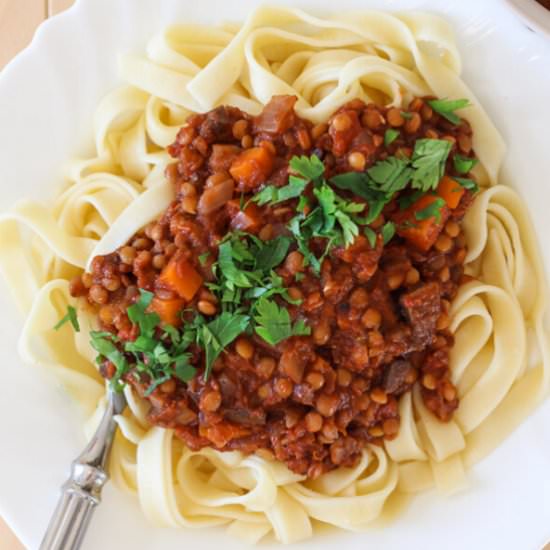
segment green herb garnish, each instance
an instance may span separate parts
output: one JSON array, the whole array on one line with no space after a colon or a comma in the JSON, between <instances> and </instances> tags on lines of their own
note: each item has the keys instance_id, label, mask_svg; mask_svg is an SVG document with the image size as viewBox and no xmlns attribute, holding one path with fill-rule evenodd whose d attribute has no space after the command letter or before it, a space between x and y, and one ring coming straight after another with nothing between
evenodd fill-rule
<instances>
[{"instance_id":1,"label":"green herb garnish","mask_svg":"<svg viewBox=\"0 0 550 550\"><path fill-rule=\"evenodd\" d=\"M414 191L416 192L399 197L398 202L400 210L403 210L407 208L417 201L424 193L420 190Z\"/></svg>"},{"instance_id":2,"label":"green herb garnish","mask_svg":"<svg viewBox=\"0 0 550 550\"><path fill-rule=\"evenodd\" d=\"M452 146L450 142L445 140L429 139L421 139L416 141L412 159L412 166L414 170L411 183L412 188L424 191L435 190L445 172L446 161L451 150Z\"/></svg>"},{"instance_id":3,"label":"green herb garnish","mask_svg":"<svg viewBox=\"0 0 550 550\"><path fill-rule=\"evenodd\" d=\"M449 100L450 99L435 99L433 100L428 100L427 103L431 108L453 124L458 125L461 120L459 116L455 114L456 110L470 106L470 103L468 99Z\"/></svg>"},{"instance_id":4,"label":"green herb garnish","mask_svg":"<svg viewBox=\"0 0 550 550\"><path fill-rule=\"evenodd\" d=\"M384 138L384 144L386 148L398 138L400 134L398 130L391 128L390 128L385 131Z\"/></svg>"},{"instance_id":5,"label":"green herb garnish","mask_svg":"<svg viewBox=\"0 0 550 550\"><path fill-rule=\"evenodd\" d=\"M377 184L378 190L387 193L394 193L405 188L413 175L413 171L409 166L409 159L392 156L382 161L377 162L374 166L367 171L368 176Z\"/></svg>"},{"instance_id":6,"label":"green herb garnish","mask_svg":"<svg viewBox=\"0 0 550 550\"><path fill-rule=\"evenodd\" d=\"M420 210L415 213L415 219L420 221L428 219L434 217L438 223L441 221L441 208L446 205L445 200L439 197L434 200L434 201L424 208Z\"/></svg>"},{"instance_id":7,"label":"green herb garnish","mask_svg":"<svg viewBox=\"0 0 550 550\"><path fill-rule=\"evenodd\" d=\"M301 318L292 325L288 310L278 306L276 302L269 300L261 299L256 308L256 314L254 318L257 324L255 328L256 333L271 345L276 345L280 342L294 335L309 335L311 330Z\"/></svg>"},{"instance_id":8,"label":"green herb garnish","mask_svg":"<svg viewBox=\"0 0 550 550\"><path fill-rule=\"evenodd\" d=\"M277 187L273 185L269 185L264 188L251 199L253 202L257 202L261 206L267 204L273 205L293 198L300 197L308 183L308 181L292 175L289 178L289 183L285 186L281 187Z\"/></svg>"},{"instance_id":9,"label":"green herb garnish","mask_svg":"<svg viewBox=\"0 0 550 550\"><path fill-rule=\"evenodd\" d=\"M199 264L200 262L201 266L205 266L208 258L210 256L210 252L208 251L198 256Z\"/></svg>"},{"instance_id":10,"label":"green herb garnish","mask_svg":"<svg viewBox=\"0 0 550 550\"><path fill-rule=\"evenodd\" d=\"M302 176L307 180L314 181L321 177L324 173L325 167L322 161L315 155L311 155L310 157L304 156L299 157L295 156L290 160L289 165L292 170Z\"/></svg>"},{"instance_id":11,"label":"green herb garnish","mask_svg":"<svg viewBox=\"0 0 550 550\"><path fill-rule=\"evenodd\" d=\"M376 248L377 235L375 231L371 228L367 226L366 225L363 229L364 234L366 237L372 249Z\"/></svg>"},{"instance_id":12,"label":"green herb garnish","mask_svg":"<svg viewBox=\"0 0 550 550\"><path fill-rule=\"evenodd\" d=\"M474 180L467 178L457 177L453 177L453 179L466 189L471 191L476 194L479 190L479 188L477 184Z\"/></svg>"},{"instance_id":13,"label":"green herb garnish","mask_svg":"<svg viewBox=\"0 0 550 550\"><path fill-rule=\"evenodd\" d=\"M246 315L223 312L213 320L207 323L199 324L197 331L197 341L205 351L205 364L204 379L207 380L209 376L214 362L223 350L226 347L231 343L242 333L246 330L250 321L250 317Z\"/></svg>"},{"instance_id":14,"label":"green herb garnish","mask_svg":"<svg viewBox=\"0 0 550 550\"><path fill-rule=\"evenodd\" d=\"M128 317L132 323L139 326L141 336L148 336L152 334L157 326L160 322L160 317L155 313L147 313L146 311L154 296L152 292L140 289L140 296L136 302L127 309Z\"/></svg>"},{"instance_id":15,"label":"green herb garnish","mask_svg":"<svg viewBox=\"0 0 550 550\"><path fill-rule=\"evenodd\" d=\"M395 224L393 222L389 221L384 224L384 225L381 230L381 234L383 239L383 244L385 245L392 239L395 234L396 230Z\"/></svg>"},{"instance_id":16,"label":"green herb garnish","mask_svg":"<svg viewBox=\"0 0 550 550\"><path fill-rule=\"evenodd\" d=\"M457 172L461 174L468 174L472 169L478 162L478 159L466 157L459 154L454 154L453 161L454 167Z\"/></svg>"},{"instance_id":17,"label":"green herb garnish","mask_svg":"<svg viewBox=\"0 0 550 550\"><path fill-rule=\"evenodd\" d=\"M80 326L78 321L76 309L72 305L68 305L66 314L54 327L55 330L58 330L68 322L70 322L73 328L76 332L80 332Z\"/></svg>"}]
</instances>

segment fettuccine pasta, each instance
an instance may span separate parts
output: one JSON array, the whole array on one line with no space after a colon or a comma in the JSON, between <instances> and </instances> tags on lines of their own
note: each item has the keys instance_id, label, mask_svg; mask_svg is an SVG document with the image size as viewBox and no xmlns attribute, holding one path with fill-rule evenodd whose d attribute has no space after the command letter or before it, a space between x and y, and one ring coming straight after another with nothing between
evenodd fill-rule
<instances>
[{"instance_id":1,"label":"fettuccine pasta","mask_svg":"<svg viewBox=\"0 0 550 550\"><path fill-rule=\"evenodd\" d=\"M296 113L316 123L326 120L339 106L354 98L386 105L406 106L415 95L470 99L472 106L461 114L473 127L473 145L481 166L475 169L482 189L463 222L468 245L467 272L473 279L462 287L452 305L452 330L456 342L451 352L452 381L458 389L460 406L450 423L442 423L425 407L418 389L400 399L401 428L398 437L381 447L369 445L356 467L336 469L312 481L292 472L282 463L238 452L190 451L170 430L148 425L146 404L126 387L128 409L117 420L119 427L111 459L111 475L117 485L137 495L147 518L157 525L184 528L226 525L231 533L253 543L271 533L279 542L290 543L313 536L313 520L353 531L364 531L392 505L389 496L436 488L447 494L467 485L467 469L487 455L539 405L548 392L550 365L548 338L543 319L547 305L547 289L536 238L527 209L515 191L499 183L499 170L506 146L477 100L460 78L461 62L450 26L437 16L416 13L394 14L370 11L347 12L321 19L295 9L263 7L253 12L241 26L172 25L150 41L146 55L122 55L119 69L126 85L109 94L99 105L94 122L96 157L72 162L67 171L67 185L51 205L24 199L0 217L0 267L26 319L18 349L24 361L53 371L87 416L86 433L91 436L105 406L105 383L96 368L88 334L95 323L89 311L79 308L81 333L52 329L69 304L79 307L69 293L68 281L88 267L94 256L114 251L145 225L159 216L173 200L173 191L163 174L170 159L165 150L190 114L229 104L256 115L275 94L297 95Z\"/></svg>"}]
</instances>

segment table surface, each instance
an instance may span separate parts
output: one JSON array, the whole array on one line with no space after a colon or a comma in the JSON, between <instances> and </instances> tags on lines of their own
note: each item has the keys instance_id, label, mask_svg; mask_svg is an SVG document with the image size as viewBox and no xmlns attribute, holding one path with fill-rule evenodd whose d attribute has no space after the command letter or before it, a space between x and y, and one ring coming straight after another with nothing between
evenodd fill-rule
<instances>
[{"instance_id":1,"label":"table surface","mask_svg":"<svg viewBox=\"0 0 550 550\"><path fill-rule=\"evenodd\" d=\"M70 7L76 0L0 0L0 70L22 49L30 42L37 26L44 20ZM0 550L23 550L23 546L13 534L5 522L0 517ZM542 550L550 550L549 544Z\"/></svg>"}]
</instances>

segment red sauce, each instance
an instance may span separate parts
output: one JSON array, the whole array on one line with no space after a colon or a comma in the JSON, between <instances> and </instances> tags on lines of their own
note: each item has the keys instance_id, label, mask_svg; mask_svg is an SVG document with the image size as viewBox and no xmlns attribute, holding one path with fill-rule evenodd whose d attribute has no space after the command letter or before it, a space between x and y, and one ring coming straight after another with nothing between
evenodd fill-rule
<instances>
[{"instance_id":1,"label":"red sauce","mask_svg":"<svg viewBox=\"0 0 550 550\"><path fill-rule=\"evenodd\" d=\"M388 219L400 224L397 235L384 246L380 237L373 248L362 234L347 248L335 248L323 261L319 276L303 266L303 256L292 246L285 261L275 269L292 295L302 303L287 306L292 320L303 319L311 329L311 336L294 336L272 347L258 336L240 336L219 356L206 383L203 378L204 353L192 345L192 362L200 371L188 384L173 377L145 396L150 380L127 373L124 380L150 402L149 422L171 428L192 450L208 446L224 451L259 452L285 462L291 470L313 477L336 467L355 465L365 445L396 437L399 427L399 398L419 383L424 404L442 421L448 421L459 404L456 390L449 377L449 352L454 340L449 330L449 305L464 277L465 240L459 224L473 196L467 190L441 209L441 217L412 228L404 224L412 207L401 211L396 196L370 226L377 231ZM423 99L414 99L405 118L399 110L382 108L356 100L343 107L324 124L315 126L294 114L294 97L277 97L255 118L229 106L191 117L168 150L176 161L166 171L178 195L162 217L135 236L124 248L93 260L92 270L71 283L73 296L84 296L97 310L103 328L128 341L139 335L125 312L142 287L155 293L153 307L165 322L179 325L183 308L199 310L208 316L219 310L219 303L203 284L214 279L211 267L217 257L219 240L236 228L268 240L287 231L286 225L295 213L297 198L271 207L252 204L243 210L239 207L269 182L278 186L287 184L291 156L316 154L325 164L327 176L366 168L395 153L410 156L417 138L444 138L453 144L446 171L452 177L454 153L471 156L471 129L466 121L453 125L433 111ZM397 140L385 146L384 132L393 126L401 131ZM102 366L103 375L111 377L115 368L107 361ZM311 248L322 250L322 239L312 239Z\"/></svg>"}]
</instances>

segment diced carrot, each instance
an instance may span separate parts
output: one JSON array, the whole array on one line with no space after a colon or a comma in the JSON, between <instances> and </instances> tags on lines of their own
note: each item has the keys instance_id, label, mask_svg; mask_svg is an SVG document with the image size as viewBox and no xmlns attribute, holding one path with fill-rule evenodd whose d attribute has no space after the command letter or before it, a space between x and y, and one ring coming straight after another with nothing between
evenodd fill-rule
<instances>
[{"instance_id":1,"label":"diced carrot","mask_svg":"<svg viewBox=\"0 0 550 550\"><path fill-rule=\"evenodd\" d=\"M177 293L182 298L190 302L201 286L203 281L202 277L186 259L174 256L170 261L163 269L159 277L159 282L163 285Z\"/></svg>"},{"instance_id":2,"label":"diced carrot","mask_svg":"<svg viewBox=\"0 0 550 550\"><path fill-rule=\"evenodd\" d=\"M258 231L262 223L261 212L260 208L254 203L249 203L244 210L241 210L240 200L234 199L227 202L226 208L231 220L230 224L233 229L235 229L254 233Z\"/></svg>"},{"instance_id":3,"label":"diced carrot","mask_svg":"<svg viewBox=\"0 0 550 550\"><path fill-rule=\"evenodd\" d=\"M181 318L180 313L185 305L185 300L178 298L164 300L155 296L152 301L150 307L152 311L157 313L163 322L177 327L181 324Z\"/></svg>"},{"instance_id":4,"label":"diced carrot","mask_svg":"<svg viewBox=\"0 0 550 550\"><path fill-rule=\"evenodd\" d=\"M422 211L436 201L439 197L432 195L424 195L405 210L399 211L393 216L392 220L396 223L398 236L399 235L418 248L423 251L428 251L437 239L447 220L450 214L449 208L446 206L441 207L440 212L440 221L434 216L419 221L416 217L416 213Z\"/></svg>"},{"instance_id":5,"label":"diced carrot","mask_svg":"<svg viewBox=\"0 0 550 550\"><path fill-rule=\"evenodd\" d=\"M199 435L208 439L218 448L222 448L230 442L231 440L243 437L250 434L250 430L242 426L227 422L221 422L210 427L201 425L199 429Z\"/></svg>"},{"instance_id":6,"label":"diced carrot","mask_svg":"<svg viewBox=\"0 0 550 550\"><path fill-rule=\"evenodd\" d=\"M441 180L438 186L437 191L438 195L446 201L447 205L450 209L455 209L458 205L465 191L465 189L456 181L450 177L445 175Z\"/></svg>"},{"instance_id":7,"label":"diced carrot","mask_svg":"<svg viewBox=\"0 0 550 550\"><path fill-rule=\"evenodd\" d=\"M265 147L253 147L242 152L233 162L230 169L231 176L238 182L241 190L248 191L255 189L257 186L266 181L272 170L274 159L270 152Z\"/></svg>"}]
</instances>

